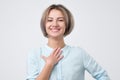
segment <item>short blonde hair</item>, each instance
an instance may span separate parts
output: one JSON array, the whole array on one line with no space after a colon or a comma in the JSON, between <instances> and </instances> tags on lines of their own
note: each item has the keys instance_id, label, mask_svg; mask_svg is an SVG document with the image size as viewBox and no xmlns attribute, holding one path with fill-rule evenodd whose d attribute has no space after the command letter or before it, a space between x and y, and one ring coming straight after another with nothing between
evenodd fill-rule
<instances>
[{"instance_id":1,"label":"short blonde hair","mask_svg":"<svg viewBox=\"0 0 120 80\"><path fill-rule=\"evenodd\" d=\"M73 29L74 25L74 20L72 15L70 11L64 6L60 4L56 5L57 4L53 4L49 6L44 12L42 16L40 26L41 24L41 29L43 33L43 34L46 38L48 34L47 33L45 27L47 17L48 19L49 12L53 9L60 10L63 14L63 15L65 18L65 23L66 27L64 35L65 36L69 34L70 34Z\"/></svg>"}]
</instances>

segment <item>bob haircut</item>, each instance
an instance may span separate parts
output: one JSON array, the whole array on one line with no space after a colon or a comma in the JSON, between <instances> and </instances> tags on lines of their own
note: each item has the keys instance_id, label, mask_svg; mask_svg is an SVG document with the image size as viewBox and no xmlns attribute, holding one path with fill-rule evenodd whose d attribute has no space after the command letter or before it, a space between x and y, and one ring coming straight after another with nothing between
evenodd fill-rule
<instances>
[{"instance_id":1,"label":"bob haircut","mask_svg":"<svg viewBox=\"0 0 120 80\"><path fill-rule=\"evenodd\" d=\"M43 33L44 36L47 37L48 37L48 34L47 34L45 26L46 22L46 21L51 10L54 9L61 11L64 17L65 21L66 28L65 31L64 36L66 36L71 33L72 29L73 31L74 24L74 20L72 15L70 11L64 6L60 4L56 5L58 4L53 4L49 6L44 12L42 16L40 26L41 24L41 29Z\"/></svg>"}]
</instances>

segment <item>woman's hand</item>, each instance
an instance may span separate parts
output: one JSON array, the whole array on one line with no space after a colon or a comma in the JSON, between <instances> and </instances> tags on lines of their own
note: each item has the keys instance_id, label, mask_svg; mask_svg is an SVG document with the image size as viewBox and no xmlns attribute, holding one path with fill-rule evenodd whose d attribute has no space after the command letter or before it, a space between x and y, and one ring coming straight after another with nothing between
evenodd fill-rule
<instances>
[{"instance_id":1,"label":"woman's hand","mask_svg":"<svg viewBox=\"0 0 120 80\"><path fill-rule=\"evenodd\" d=\"M42 56L44 55L40 56L43 58L46 63L40 74L36 79L37 80L49 80L50 75L52 70L54 67L54 65L58 63L63 57L61 54L62 52L60 48L55 49L48 57Z\"/></svg>"},{"instance_id":2,"label":"woman's hand","mask_svg":"<svg viewBox=\"0 0 120 80\"><path fill-rule=\"evenodd\" d=\"M61 48L57 48L47 57L46 57L42 55L42 57L46 63L48 65L53 66L59 62L63 57L63 55L61 55L62 51L61 52Z\"/></svg>"}]
</instances>

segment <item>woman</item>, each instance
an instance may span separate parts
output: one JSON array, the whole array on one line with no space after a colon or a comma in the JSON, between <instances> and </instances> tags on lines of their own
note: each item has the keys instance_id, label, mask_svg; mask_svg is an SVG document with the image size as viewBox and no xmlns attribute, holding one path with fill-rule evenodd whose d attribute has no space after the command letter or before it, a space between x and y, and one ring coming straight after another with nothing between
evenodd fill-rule
<instances>
[{"instance_id":1,"label":"woman","mask_svg":"<svg viewBox=\"0 0 120 80\"><path fill-rule=\"evenodd\" d=\"M84 80L84 74L86 69L96 80L110 80L106 72L101 66L97 64L95 60L85 52L82 48L76 47L72 47L64 43L64 37L71 33L72 29L73 29L74 23L73 17L70 11L62 5L57 5L53 4L48 7L43 14L41 21L41 28L44 35L44 36L48 38L48 42L47 45L36 50L30 54L29 53L28 60L28 75L27 80Z\"/></svg>"}]
</instances>

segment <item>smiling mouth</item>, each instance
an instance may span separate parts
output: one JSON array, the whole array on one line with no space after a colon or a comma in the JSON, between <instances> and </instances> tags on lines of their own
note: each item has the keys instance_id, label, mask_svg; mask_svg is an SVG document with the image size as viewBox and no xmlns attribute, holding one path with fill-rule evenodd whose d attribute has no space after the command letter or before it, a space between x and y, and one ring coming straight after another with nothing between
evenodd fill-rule
<instances>
[{"instance_id":1,"label":"smiling mouth","mask_svg":"<svg viewBox=\"0 0 120 80\"><path fill-rule=\"evenodd\" d=\"M59 32L60 30L60 28L56 28L50 27L50 30L53 32Z\"/></svg>"}]
</instances>

